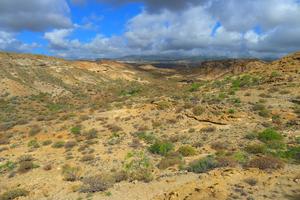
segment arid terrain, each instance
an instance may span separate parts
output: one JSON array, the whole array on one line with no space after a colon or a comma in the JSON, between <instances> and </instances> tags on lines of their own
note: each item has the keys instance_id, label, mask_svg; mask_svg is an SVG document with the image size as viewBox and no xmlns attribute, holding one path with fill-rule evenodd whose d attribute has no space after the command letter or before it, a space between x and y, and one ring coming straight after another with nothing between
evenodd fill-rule
<instances>
[{"instance_id":1,"label":"arid terrain","mask_svg":"<svg viewBox=\"0 0 300 200\"><path fill-rule=\"evenodd\" d=\"M253 200L268 199L279 200L283 199L300 200L300 51L272 62L245 59L233 60L208 61L191 68L158 68L149 64L137 65L126 64L113 61L69 61L53 57L8 53L0 53L0 200L18 199L23 200L126 200L227 200L242 199Z\"/></svg>"}]
</instances>

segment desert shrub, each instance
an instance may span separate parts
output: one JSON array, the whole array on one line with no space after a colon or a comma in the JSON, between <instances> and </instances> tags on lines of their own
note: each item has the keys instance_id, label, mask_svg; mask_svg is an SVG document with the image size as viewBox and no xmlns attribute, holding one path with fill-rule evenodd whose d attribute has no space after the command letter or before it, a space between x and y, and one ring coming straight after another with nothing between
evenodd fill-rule
<instances>
[{"instance_id":1,"label":"desert shrub","mask_svg":"<svg viewBox=\"0 0 300 200\"><path fill-rule=\"evenodd\" d=\"M265 105L258 103L257 103L252 106L252 110L255 111L265 110L266 109Z\"/></svg>"},{"instance_id":2,"label":"desert shrub","mask_svg":"<svg viewBox=\"0 0 300 200\"><path fill-rule=\"evenodd\" d=\"M277 149L275 150L281 149L285 149L286 145L284 142L276 140L272 140L274 141L270 141L266 142L266 146L270 149Z\"/></svg>"},{"instance_id":3,"label":"desert shrub","mask_svg":"<svg viewBox=\"0 0 300 200\"><path fill-rule=\"evenodd\" d=\"M149 151L154 154L158 154L163 156L165 155L174 149L174 145L171 143L169 142L157 141L149 147Z\"/></svg>"},{"instance_id":4,"label":"desert shrub","mask_svg":"<svg viewBox=\"0 0 300 200\"><path fill-rule=\"evenodd\" d=\"M32 140L30 140L27 145L28 147L33 148L39 148L40 146L40 145L36 139Z\"/></svg>"},{"instance_id":5,"label":"desert shrub","mask_svg":"<svg viewBox=\"0 0 300 200\"><path fill-rule=\"evenodd\" d=\"M13 171L11 170L15 169L16 165L15 163L11 161L8 161L2 164L0 164L0 174L3 173L10 171Z\"/></svg>"},{"instance_id":6,"label":"desert shrub","mask_svg":"<svg viewBox=\"0 0 300 200\"><path fill-rule=\"evenodd\" d=\"M202 106L198 106L194 107L192 111L194 115L199 116L203 114L205 110Z\"/></svg>"},{"instance_id":7,"label":"desert shrub","mask_svg":"<svg viewBox=\"0 0 300 200\"><path fill-rule=\"evenodd\" d=\"M245 151L249 153L256 154L262 154L266 153L267 150L266 145L262 144L249 144L251 145L247 145L245 148Z\"/></svg>"},{"instance_id":8,"label":"desert shrub","mask_svg":"<svg viewBox=\"0 0 300 200\"><path fill-rule=\"evenodd\" d=\"M207 156L207 157L191 162L187 168L187 169L189 172L200 173L204 173L209 171L217 167L218 165L217 161L211 156Z\"/></svg>"},{"instance_id":9,"label":"desert shrub","mask_svg":"<svg viewBox=\"0 0 300 200\"><path fill-rule=\"evenodd\" d=\"M267 129L266 129L258 134L258 139L262 141L262 142L277 141L275 140L279 141L283 139L283 136L275 130L270 128L269 128Z\"/></svg>"},{"instance_id":10,"label":"desert shrub","mask_svg":"<svg viewBox=\"0 0 300 200\"><path fill-rule=\"evenodd\" d=\"M172 106L170 102L166 101L162 101L158 102L156 106L157 106L157 109L161 110L165 110L171 108L171 106Z\"/></svg>"},{"instance_id":11,"label":"desert shrub","mask_svg":"<svg viewBox=\"0 0 300 200\"><path fill-rule=\"evenodd\" d=\"M91 154L87 154L89 155L84 155L80 160L80 161L85 162L91 161L95 159L95 156Z\"/></svg>"},{"instance_id":12,"label":"desert shrub","mask_svg":"<svg viewBox=\"0 0 300 200\"><path fill-rule=\"evenodd\" d=\"M199 83L192 83L188 91L191 92L199 91L197 90L203 85Z\"/></svg>"},{"instance_id":13,"label":"desert shrub","mask_svg":"<svg viewBox=\"0 0 300 200\"><path fill-rule=\"evenodd\" d=\"M140 139L145 141L146 143L151 144L155 142L157 140L155 136L152 132L148 133L150 132L137 132L133 134L135 135Z\"/></svg>"},{"instance_id":14,"label":"desert shrub","mask_svg":"<svg viewBox=\"0 0 300 200\"><path fill-rule=\"evenodd\" d=\"M237 165L237 161L232 158L232 157L227 156L224 156L216 158L217 163L218 167L235 167Z\"/></svg>"},{"instance_id":15,"label":"desert shrub","mask_svg":"<svg viewBox=\"0 0 300 200\"><path fill-rule=\"evenodd\" d=\"M78 144L76 143L78 142L71 140L73 141L67 141L64 145L65 148L67 149L71 149Z\"/></svg>"},{"instance_id":16,"label":"desert shrub","mask_svg":"<svg viewBox=\"0 0 300 200\"><path fill-rule=\"evenodd\" d=\"M62 169L63 180L72 182L78 180L80 176L80 169L81 171L80 167L73 167L67 164L63 166Z\"/></svg>"},{"instance_id":17,"label":"desert shrub","mask_svg":"<svg viewBox=\"0 0 300 200\"><path fill-rule=\"evenodd\" d=\"M42 142L42 145L47 146L51 144L52 144L52 140L46 140Z\"/></svg>"},{"instance_id":18,"label":"desert shrub","mask_svg":"<svg viewBox=\"0 0 300 200\"><path fill-rule=\"evenodd\" d=\"M81 126L79 125L72 127L70 130L71 133L75 135L79 135L81 132Z\"/></svg>"},{"instance_id":19,"label":"desert shrub","mask_svg":"<svg viewBox=\"0 0 300 200\"><path fill-rule=\"evenodd\" d=\"M262 110L261 110L257 113L262 117L269 117L270 116L270 112L266 109Z\"/></svg>"},{"instance_id":20,"label":"desert shrub","mask_svg":"<svg viewBox=\"0 0 300 200\"><path fill-rule=\"evenodd\" d=\"M284 163L280 160L278 158L267 156L269 157L258 157L251 160L250 161L247 166L253 168L258 168L262 170L271 169L280 169L284 167Z\"/></svg>"},{"instance_id":21,"label":"desert shrub","mask_svg":"<svg viewBox=\"0 0 300 200\"><path fill-rule=\"evenodd\" d=\"M0 195L0 200L11 200L15 199L19 197L24 197L28 195L29 193L30 192L24 189L18 188L15 189L13 189L6 192Z\"/></svg>"},{"instance_id":22,"label":"desert shrub","mask_svg":"<svg viewBox=\"0 0 300 200\"><path fill-rule=\"evenodd\" d=\"M280 151L278 152L280 157L287 159L291 159L295 161L297 162L295 163L300 163L300 147L299 145L297 146L288 147L287 150L284 151Z\"/></svg>"},{"instance_id":23,"label":"desert shrub","mask_svg":"<svg viewBox=\"0 0 300 200\"><path fill-rule=\"evenodd\" d=\"M91 129L84 134L86 138L86 139L91 140L89 139L94 139L98 137L98 131L97 130L93 128L94 129Z\"/></svg>"},{"instance_id":24,"label":"desert shrub","mask_svg":"<svg viewBox=\"0 0 300 200\"><path fill-rule=\"evenodd\" d=\"M6 135L2 134L0 136L0 145L10 144L9 143L9 139Z\"/></svg>"},{"instance_id":25,"label":"desert shrub","mask_svg":"<svg viewBox=\"0 0 300 200\"><path fill-rule=\"evenodd\" d=\"M216 127L212 126L209 126L201 128L201 130L199 131L204 132L215 132L216 131Z\"/></svg>"},{"instance_id":26,"label":"desert shrub","mask_svg":"<svg viewBox=\"0 0 300 200\"><path fill-rule=\"evenodd\" d=\"M64 147L65 143L64 141L56 141L56 142L52 144L52 148L60 148Z\"/></svg>"},{"instance_id":27,"label":"desert shrub","mask_svg":"<svg viewBox=\"0 0 300 200\"><path fill-rule=\"evenodd\" d=\"M177 165L181 165L183 164L183 160L181 155L177 153L171 153L167 155L168 156L162 158L160 162L159 162L157 167L160 169L165 169L172 166Z\"/></svg>"},{"instance_id":28,"label":"desert shrub","mask_svg":"<svg viewBox=\"0 0 300 200\"><path fill-rule=\"evenodd\" d=\"M108 124L107 127L111 132L115 133L119 132L123 130L120 126L112 124Z\"/></svg>"},{"instance_id":29,"label":"desert shrub","mask_svg":"<svg viewBox=\"0 0 300 200\"><path fill-rule=\"evenodd\" d=\"M234 152L231 156L234 160L241 164L245 164L248 160L248 155L245 153L241 151L236 151L238 152Z\"/></svg>"},{"instance_id":30,"label":"desert shrub","mask_svg":"<svg viewBox=\"0 0 300 200\"><path fill-rule=\"evenodd\" d=\"M195 128L191 128L187 131L190 133L193 133L197 130Z\"/></svg>"},{"instance_id":31,"label":"desert shrub","mask_svg":"<svg viewBox=\"0 0 300 200\"><path fill-rule=\"evenodd\" d=\"M30 155L27 154L23 155L18 158L18 162L28 161L32 161L35 159Z\"/></svg>"},{"instance_id":32,"label":"desert shrub","mask_svg":"<svg viewBox=\"0 0 300 200\"><path fill-rule=\"evenodd\" d=\"M29 135L32 136L33 136L39 133L40 131L41 133L42 128L41 130L40 126L36 125L31 126L31 129L29 131Z\"/></svg>"},{"instance_id":33,"label":"desert shrub","mask_svg":"<svg viewBox=\"0 0 300 200\"><path fill-rule=\"evenodd\" d=\"M228 112L230 114L234 114L235 112L235 110L233 109L229 109Z\"/></svg>"},{"instance_id":34,"label":"desert shrub","mask_svg":"<svg viewBox=\"0 0 300 200\"><path fill-rule=\"evenodd\" d=\"M187 145L186 146L182 146L178 149L178 153L179 153L183 156L185 157L190 156L196 155L196 149L194 147Z\"/></svg>"},{"instance_id":35,"label":"desert shrub","mask_svg":"<svg viewBox=\"0 0 300 200\"><path fill-rule=\"evenodd\" d=\"M245 135L245 138L249 140L253 140L256 139L257 135L257 133L249 133Z\"/></svg>"},{"instance_id":36,"label":"desert shrub","mask_svg":"<svg viewBox=\"0 0 300 200\"><path fill-rule=\"evenodd\" d=\"M138 152L132 152L128 153L125 159L124 165L124 169L127 174L129 180L132 181L136 180L140 181L149 182L153 179L153 172L152 174L153 167L149 158L144 152L140 151Z\"/></svg>"},{"instance_id":37,"label":"desert shrub","mask_svg":"<svg viewBox=\"0 0 300 200\"><path fill-rule=\"evenodd\" d=\"M124 181L128 179L128 174L123 170L119 171L117 171L117 172L113 174L114 181L117 183Z\"/></svg>"},{"instance_id":38,"label":"desert shrub","mask_svg":"<svg viewBox=\"0 0 300 200\"><path fill-rule=\"evenodd\" d=\"M42 168L46 171L48 171L52 169L52 165L51 164L47 164Z\"/></svg>"},{"instance_id":39,"label":"desert shrub","mask_svg":"<svg viewBox=\"0 0 300 200\"><path fill-rule=\"evenodd\" d=\"M112 187L114 182L112 177L108 175L97 175L93 176L87 177L82 180L83 184L80 186L79 191L79 192L86 193L93 193L107 190L108 188Z\"/></svg>"},{"instance_id":40,"label":"desert shrub","mask_svg":"<svg viewBox=\"0 0 300 200\"><path fill-rule=\"evenodd\" d=\"M33 162L34 161L21 161L23 162L19 162L19 165L18 172L23 173L27 172L33 169L34 167L35 169L35 166Z\"/></svg>"},{"instance_id":41,"label":"desert shrub","mask_svg":"<svg viewBox=\"0 0 300 200\"><path fill-rule=\"evenodd\" d=\"M243 180L245 181L244 182L250 185L251 186L255 186L257 184L258 180L255 178L247 178Z\"/></svg>"},{"instance_id":42,"label":"desert shrub","mask_svg":"<svg viewBox=\"0 0 300 200\"><path fill-rule=\"evenodd\" d=\"M219 151L220 150L224 150L228 148L228 144L225 142L220 142L218 141L211 144L212 149Z\"/></svg>"}]
</instances>

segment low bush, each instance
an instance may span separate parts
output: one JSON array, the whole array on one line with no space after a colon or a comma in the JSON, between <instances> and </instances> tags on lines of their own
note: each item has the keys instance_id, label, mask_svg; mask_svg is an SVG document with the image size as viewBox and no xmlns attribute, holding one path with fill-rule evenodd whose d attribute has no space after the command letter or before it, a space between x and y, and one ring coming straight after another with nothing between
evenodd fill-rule
<instances>
[{"instance_id":1,"label":"low bush","mask_svg":"<svg viewBox=\"0 0 300 200\"><path fill-rule=\"evenodd\" d=\"M58 141L52 144L53 149L54 148L60 148L64 147L65 143L64 141Z\"/></svg>"},{"instance_id":2,"label":"low bush","mask_svg":"<svg viewBox=\"0 0 300 200\"><path fill-rule=\"evenodd\" d=\"M248 156L245 152L241 151L236 151L238 152L234 152L231 156L234 160L241 164L245 164L248 160Z\"/></svg>"},{"instance_id":3,"label":"low bush","mask_svg":"<svg viewBox=\"0 0 300 200\"><path fill-rule=\"evenodd\" d=\"M34 126L31 126L31 128L29 132L29 135L32 136L33 136L41 132L42 128L41 130L40 126L36 125L32 125Z\"/></svg>"},{"instance_id":4,"label":"low bush","mask_svg":"<svg viewBox=\"0 0 300 200\"><path fill-rule=\"evenodd\" d=\"M284 167L284 163L279 159L274 157L267 156L269 157L258 157L251 160L250 161L247 166L251 168L258 168L262 170L271 169L280 169Z\"/></svg>"},{"instance_id":5,"label":"low bush","mask_svg":"<svg viewBox=\"0 0 300 200\"><path fill-rule=\"evenodd\" d=\"M89 155L84 155L80 160L80 161L85 162L91 161L95 159L95 156L91 154L87 154Z\"/></svg>"},{"instance_id":6,"label":"low bush","mask_svg":"<svg viewBox=\"0 0 300 200\"><path fill-rule=\"evenodd\" d=\"M200 173L204 173L209 171L217 167L218 165L217 161L212 157L211 156L207 156L207 157L191 162L187 168L187 169L189 172Z\"/></svg>"},{"instance_id":7,"label":"low bush","mask_svg":"<svg viewBox=\"0 0 300 200\"><path fill-rule=\"evenodd\" d=\"M44 146L47 146L51 144L52 144L52 140L46 140L42 142L43 147Z\"/></svg>"},{"instance_id":8,"label":"low bush","mask_svg":"<svg viewBox=\"0 0 300 200\"><path fill-rule=\"evenodd\" d=\"M93 128L94 129L91 129L84 134L86 138L86 139L91 140L89 139L94 139L98 137L98 131L97 130Z\"/></svg>"},{"instance_id":9,"label":"low bush","mask_svg":"<svg viewBox=\"0 0 300 200\"><path fill-rule=\"evenodd\" d=\"M165 169L172 166L177 165L181 165L183 164L183 160L181 155L177 153L172 153L166 156L167 157L162 158L160 162L159 162L157 167L160 169Z\"/></svg>"},{"instance_id":10,"label":"low bush","mask_svg":"<svg viewBox=\"0 0 300 200\"><path fill-rule=\"evenodd\" d=\"M40 145L36 139L32 140L30 140L27 145L28 147L33 148L39 148L40 146Z\"/></svg>"},{"instance_id":11,"label":"low bush","mask_svg":"<svg viewBox=\"0 0 300 200\"><path fill-rule=\"evenodd\" d=\"M192 111L194 115L199 116L203 114L205 110L202 106L198 106L194 107Z\"/></svg>"},{"instance_id":12,"label":"low bush","mask_svg":"<svg viewBox=\"0 0 300 200\"><path fill-rule=\"evenodd\" d=\"M68 141L64 144L64 148L68 149L72 149L73 147L77 145L77 142L72 140L73 141Z\"/></svg>"},{"instance_id":13,"label":"low bush","mask_svg":"<svg viewBox=\"0 0 300 200\"><path fill-rule=\"evenodd\" d=\"M72 182L78 180L80 176L80 168L78 167L73 167L67 164L63 166L62 169L63 180Z\"/></svg>"},{"instance_id":14,"label":"low bush","mask_svg":"<svg viewBox=\"0 0 300 200\"><path fill-rule=\"evenodd\" d=\"M35 169L35 166L33 162L31 161L21 161L23 162L19 162L19 165L18 172L23 173L25 173L33 169L34 167Z\"/></svg>"},{"instance_id":15,"label":"low bush","mask_svg":"<svg viewBox=\"0 0 300 200\"><path fill-rule=\"evenodd\" d=\"M24 189L18 188L15 189L13 189L6 192L0 195L0 200L11 200L15 199L19 197L23 197L28 196L29 193L30 192Z\"/></svg>"},{"instance_id":16,"label":"low bush","mask_svg":"<svg viewBox=\"0 0 300 200\"><path fill-rule=\"evenodd\" d=\"M218 167L233 167L237 166L238 163L231 157L227 156L224 156L216 158L217 163Z\"/></svg>"},{"instance_id":17,"label":"low bush","mask_svg":"<svg viewBox=\"0 0 300 200\"><path fill-rule=\"evenodd\" d=\"M113 186L114 182L112 177L107 175L97 175L93 176L87 177L82 180L83 184L80 186L79 191L79 192L86 193L93 193L97 192L104 191Z\"/></svg>"},{"instance_id":18,"label":"low bush","mask_svg":"<svg viewBox=\"0 0 300 200\"><path fill-rule=\"evenodd\" d=\"M79 135L81 132L81 126L79 125L72 127L70 130L71 133L75 135Z\"/></svg>"},{"instance_id":19,"label":"low bush","mask_svg":"<svg viewBox=\"0 0 300 200\"><path fill-rule=\"evenodd\" d=\"M258 139L262 141L262 142L277 141L275 140L279 141L283 139L283 136L275 130L270 128L269 128L267 129L266 129L258 134Z\"/></svg>"},{"instance_id":20,"label":"low bush","mask_svg":"<svg viewBox=\"0 0 300 200\"><path fill-rule=\"evenodd\" d=\"M138 137L140 139L145 141L146 143L151 144L155 142L157 140L154 134L153 133L143 132L137 132L133 134Z\"/></svg>"},{"instance_id":21,"label":"low bush","mask_svg":"<svg viewBox=\"0 0 300 200\"><path fill-rule=\"evenodd\" d=\"M266 145L262 144L250 144L252 145L248 145L245 147L245 151L249 153L256 154L262 154L266 153L267 150Z\"/></svg>"},{"instance_id":22,"label":"low bush","mask_svg":"<svg viewBox=\"0 0 300 200\"><path fill-rule=\"evenodd\" d=\"M196 149L194 147L187 145L185 146L181 146L178 150L178 154L179 152L182 156L186 157L196 155Z\"/></svg>"},{"instance_id":23,"label":"low bush","mask_svg":"<svg viewBox=\"0 0 300 200\"><path fill-rule=\"evenodd\" d=\"M128 153L125 159L124 165L124 169L127 174L127 176L130 182L131 181L137 180L139 181L150 182L153 178L153 167L148 156L146 156L144 152L140 151L141 152L132 152Z\"/></svg>"},{"instance_id":24,"label":"low bush","mask_svg":"<svg viewBox=\"0 0 300 200\"><path fill-rule=\"evenodd\" d=\"M168 142L156 141L158 142L156 142L149 147L149 151L154 154L158 154L163 156L165 155L174 149L174 145L172 143Z\"/></svg>"}]
</instances>

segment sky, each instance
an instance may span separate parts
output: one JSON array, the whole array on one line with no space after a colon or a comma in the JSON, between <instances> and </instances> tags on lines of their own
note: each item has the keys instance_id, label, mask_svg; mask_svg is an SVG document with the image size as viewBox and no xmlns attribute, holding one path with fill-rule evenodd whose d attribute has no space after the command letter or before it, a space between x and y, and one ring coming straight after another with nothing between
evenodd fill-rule
<instances>
[{"instance_id":1,"label":"sky","mask_svg":"<svg viewBox=\"0 0 300 200\"><path fill-rule=\"evenodd\" d=\"M201 56L252 57L264 58L269 57L279 57L292 52L300 50L300 0L0 0L0 51L20 52L49 55L73 59L115 58L131 55Z\"/></svg>"}]
</instances>

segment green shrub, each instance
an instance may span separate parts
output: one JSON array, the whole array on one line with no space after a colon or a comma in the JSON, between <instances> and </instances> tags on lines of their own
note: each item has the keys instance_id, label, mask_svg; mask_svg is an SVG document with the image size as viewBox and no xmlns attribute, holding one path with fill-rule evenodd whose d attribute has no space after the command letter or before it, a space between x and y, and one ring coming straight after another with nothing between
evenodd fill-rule
<instances>
[{"instance_id":1,"label":"green shrub","mask_svg":"<svg viewBox=\"0 0 300 200\"><path fill-rule=\"evenodd\" d=\"M234 159L234 160L241 164L245 164L248 160L248 156L245 152L239 151L235 152L230 156Z\"/></svg>"},{"instance_id":2,"label":"green shrub","mask_svg":"<svg viewBox=\"0 0 300 200\"><path fill-rule=\"evenodd\" d=\"M192 83L190 88L189 91L192 92L198 91L198 89L203 85L199 83Z\"/></svg>"},{"instance_id":3,"label":"green shrub","mask_svg":"<svg viewBox=\"0 0 300 200\"><path fill-rule=\"evenodd\" d=\"M0 174L3 173L10 171L13 171L11 170L15 169L16 165L15 163L11 161L7 161L6 163L0 164Z\"/></svg>"},{"instance_id":4,"label":"green shrub","mask_svg":"<svg viewBox=\"0 0 300 200\"><path fill-rule=\"evenodd\" d=\"M11 200L15 199L19 197L24 197L28 195L30 193L27 190L19 188L17 188L12 190L11 190L4 193L0 195L0 200Z\"/></svg>"},{"instance_id":5,"label":"green shrub","mask_svg":"<svg viewBox=\"0 0 300 200\"><path fill-rule=\"evenodd\" d=\"M291 147L288 147L286 151L281 151L279 152L279 156L286 159L291 159L296 161L296 163L300 163L300 146L295 146Z\"/></svg>"},{"instance_id":6,"label":"green shrub","mask_svg":"<svg viewBox=\"0 0 300 200\"><path fill-rule=\"evenodd\" d=\"M174 145L172 143L168 142L165 142L157 141L149 147L149 151L154 154L158 154L163 156L165 155L174 149Z\"/></svg>"},{"instance_id":7,"label":"green shrub","mask_svg":"<svg viewBox=\"0 0 300 200\"><path fill-rule=\"evenodd\" d=\"M186 157L196 155L196 151L194 147L187 145L185 146L181 146L178 150L178 151L182 156Z\"/></svg>"},{"instance_id":8,"label":"green shrub","mask_svg":"<svg viewBox=\"0 0 300 200\"><path fill-rule=\"evenodd\" d=\"M65 143L64 141L58 141L52 144L53 149L54 148L60 148L64 147Z\"/></svg>"},{"instance_id":9,"label":"green shrub","mask_svg":"<svg viewBox=\"0 0 300 200\"><path fill-rule=\"evenodd\" d=\"M267 142L276 140L279 141L283 139L283 136L275 130L270 128L269 128L267 129L266 129L258 134L258 139L262 141L263 142Z\"/></svg>"},{"instance_id":10,"label":"green shrub","mask_svg":"<svg viewBox=\"0 0 300 200\"><path fill-rule=\"evenodd\" d=\"M40 146L37 140L35 138L34 140L30 140L27 145L28 147L33 148L39 148Z\"/></svg>"},{"instance_id":11,"label":"green shrub","mask_svg":"<svg viewBox=\"0 0 300 200\"><path fill-rule=\"evenodd\" d=\"M204 173L213 169L217 167L218 165L217 161L213 158L213 157L209 156L204 158L191 162L187 168L187 169L189 172L200 173Z\"/></svg>"},{"instance_id":12,"label":"green shrub","mask_svg":"<svg viewBox=\"0 0 300 200\"><path fill-rule=\"evenodd\" d=\"M281 141L275 140L271 141L266 142L266 146L270 149L278 149L276 150L281 149L285 149L286 145L286 144Z\"/></svg>"},{"instance_id":13,"label":"green shrub","mask_svg":"<svg viewBox=\"0 0 300 200\"><path fill-rule=\"evenodd\" d=\"M265 145L263 144L250 144L252 145L248 145L245 147L245 151L249 153L256 154L260 154L260 153L262 154L266 153L267 149Z\"/></svg>"},{"instance_id":14,"label":"green shrub","mask_svg":"<svg viewBox=\"0 0 300 200\"><path fill-rule=\"evenodd\" d=\"M246 139L251 140L252 140L256 139L257 135L257 133L248 133L245 137Z\"/></svg>"},{"instance_id":15,"label":"green shrub","mask_svg":"<svg viewBox=\"0 0 300 200\"><path fill-rule=\"evenodd\" d=\"M52 144L52 140L46 140L42 142L42 145L46 146Z\"/></svg>"},{"instance_id":16,"label":"green shrub","mask_svg":"<svg viewBox=\"0 0 300 200\"><path fill-rule=\"evenodd\" d=\"M73 127L70 129L71 133L75 135L79 135L81 132L81 126L77 126Z\"/></svg>"},{"instance_id":17,"label":"green shrub","mask_svg":"<svg viewBox=\"0 0 300 200\"><path fill-rule=\"evenodd\" d=\"M228 112L230 114L234 114L235 112L235 110L233 109L229 109Z\"/></svg>"}]
</instances>

